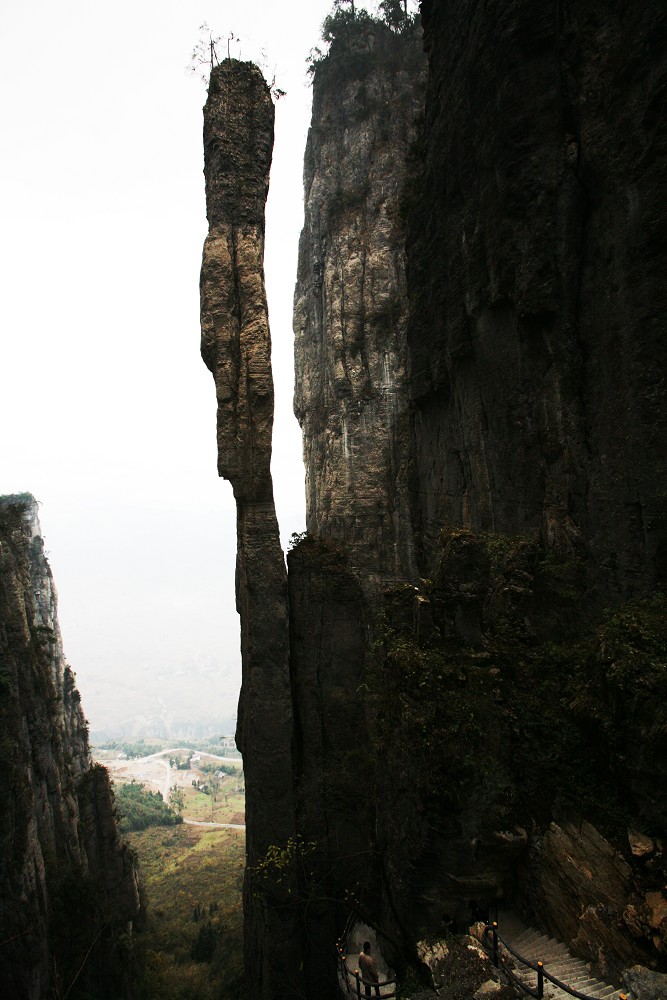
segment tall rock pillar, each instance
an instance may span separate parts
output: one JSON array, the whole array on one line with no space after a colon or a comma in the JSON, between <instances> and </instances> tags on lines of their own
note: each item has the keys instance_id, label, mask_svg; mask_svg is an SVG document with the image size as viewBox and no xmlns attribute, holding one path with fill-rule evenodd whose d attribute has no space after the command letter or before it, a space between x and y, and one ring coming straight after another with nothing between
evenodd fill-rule
<instances>
[{"instance_id":1,"label":"tall rock pillar","mask_svg":"<svg viewBox=\"0 0 667 1000\"><path fill-rule=\"evenodd\" d=\"M217 401L218 473L231 482L237 505L237 605L241 620L242 683L236 741L243 754L246 779L247 872L244 898L246 967L249 994L256 999L299 994L298 935L276 887L256 886L253 870L271 845L286 846L295 831L291 767L292 715L288 669L289 649L287 581L274 504L270 468L273 413L273 384L270 357L270 337L263 268L265 208L273 143L274 111L269 88L255 65L229 59L213 69L204 114L205 175L209 232L204 245L200 285L201 303L202 357L215 378Z\"/></svg>"}]
</instances>

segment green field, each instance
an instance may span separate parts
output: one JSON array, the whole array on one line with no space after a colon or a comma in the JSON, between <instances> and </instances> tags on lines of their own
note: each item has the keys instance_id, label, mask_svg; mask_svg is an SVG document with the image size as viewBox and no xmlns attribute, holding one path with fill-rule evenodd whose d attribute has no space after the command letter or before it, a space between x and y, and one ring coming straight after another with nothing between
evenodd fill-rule
<instances>
[{"instance_id":1,"label":"green field","mask_svg":"<svg viewBox=\"0 0 667 1000\"><path fill-rule=\"evenodd\" d=\"M242 884L244 871L245 831L196 827L185 825L174 827L153 827L127 836L138 857L147 910L147 928L137 936L137 945L145 954L147 995L152 1000L236 1000L243 996L242 925Z\"/></svg>"},{"instance_id":2,"label":"green field","mask_svg":"<svg viewBox=\"0 0 667 1000\"><path fill-rule=\"evenodd\" d=\"M239 782L231 777L223 781L215 796L211 794L205 794L192 787L182 786L185 802L183 813L184 817L198 821L224 823L245 824L245 793L234 791Z\"/></svg>"}]
</instances>

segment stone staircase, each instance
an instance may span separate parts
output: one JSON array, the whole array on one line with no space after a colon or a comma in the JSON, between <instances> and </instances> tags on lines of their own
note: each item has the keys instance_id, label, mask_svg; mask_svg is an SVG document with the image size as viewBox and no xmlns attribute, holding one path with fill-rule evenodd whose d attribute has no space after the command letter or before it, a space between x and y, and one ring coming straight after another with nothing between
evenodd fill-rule
<instances>
[{"instance_id":1,"label":"stone staircase","mask_svg":"<svg viewBox=\"0 0 667 1000\"><path fill-rule=\"evenodd\" d=\"M634 1000L633 994L618 989L603 982L591 974L589 967L584 960L572 956L564 944L529 928L508 939L513 949L524 958L534 963L541 960L546 971L571 988L596 1000L619 1000L623 995L630 1000ZM522 966L512 955L502 948L507 960L514 963L514 972L523 983L535 989L538 975L533 971ZM565 1000L572 996L544 978L544 997L550 1000ZM502 925L499 929L502 935Z\"/></svg>"}]
</instances>

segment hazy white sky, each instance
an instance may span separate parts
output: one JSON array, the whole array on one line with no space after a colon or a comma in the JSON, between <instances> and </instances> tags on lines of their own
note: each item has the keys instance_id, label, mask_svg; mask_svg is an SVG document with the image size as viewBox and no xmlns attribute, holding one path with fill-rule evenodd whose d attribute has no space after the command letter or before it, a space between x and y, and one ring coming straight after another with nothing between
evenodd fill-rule
<instances>
[{"instance_id":1,"label":"hazy white sky","mask_svg":"<svg viewBox=\"0 0 667 1000\"><path fill-rule=\"evenodd\" d=\"M275 146L267 220L266 274L274 352L277 414L273 478L283 539L304 527L300 431L292 415L292 305L298 235L302 224L302 159L310 112L305 60L330 6L329 0L119 0L109 3L80 0L4 0L0 6L0 360L0 493L31 491L42 504L40 516L60 600L60 619L66 654L74 669L93 731L105 721L105 693L111 682L127 687L130 702L133 678L210 659L234 708L240 676L239 637L234 602L235 512L230 486L216 475L214 385L199 356L198 282L202 243L206 232L201 131L205 84L185 72L203 21L217 34L241 36L230 48L235 57L257 59L263 47L287 96L277 106Z\"/></svg>"}]
</instances>

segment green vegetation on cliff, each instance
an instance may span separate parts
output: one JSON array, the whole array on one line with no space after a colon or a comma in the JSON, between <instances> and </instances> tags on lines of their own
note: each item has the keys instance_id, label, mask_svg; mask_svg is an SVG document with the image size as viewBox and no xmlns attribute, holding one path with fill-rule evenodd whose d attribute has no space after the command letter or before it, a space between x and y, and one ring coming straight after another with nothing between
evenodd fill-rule
<instances>
[{"instance_id":1,"label":"green vegetation on cliff","mask_svg":"<svg viewBox=\"0 0 667 1000\"><path fill-rule=\"evenodd\" d=\"M363 8L356 8L351 0L334 0L332 8L322 24L322 40L329 49L325 51L318 47L312 48L308 63L308 72L312 75L326 64L336 64L344 51L349 56L354 50L359 58L355 59L355 70L363 69L363 62L370 63L368 57L374 49L368 37L374 31L385 31L392 34L405 35L420 29L420 18L414 0L410 0L409 9L407 0L381 0L376 15ZM333 59L328 58L333 51Z\"/></svg>"},{"instance_id":2,"label":"green vegetation on cliff","mask_svg":"<svg viewBox=\"0 0 667 1000\"><path fill-rule=\"evenodd\" d=\"M325 42L332 42L340 38L347 42L355 33L358 37L370 27L379 24L385 25L395 32L409 31L418 21L419 16L416 9L415 0L410 0L410 6L413 10L408 10L408 0L380 0L377 15L373 15L363 8L355 8L354 0L334 0L332 9L325 19L322 26L322 37Z\"/></svg>"},{"instance_id":3,"label":"green vegetation on cliff","mask_svg":"<svg viewBox=\"0 0 667 1000\"><path fill-rule=\"evenodd\" d=\"M575 603L582 590L581 566L544 553L530 540L459 531L444 534L441 578L393 592L383 626L379 628L366 680L370 690L376 751L400 782L425 799L436 797L462 808L470 800L489 818L528 827L533 822L548 823L555 810L572 810L591 819L613 839L622 839L629 820L638 816L652 829L664 822L664 808L649 788L667 759L664 737L667 720L667 601L663 592L607 612L598 626L574 631ZM480 628L476 639L467 641L456 634L455 620ZM467 582L451 590L451 571L461 562L467 564ZM415 632L413 621L421 621L421 637Z\"/></svg>"}]
</instances>

